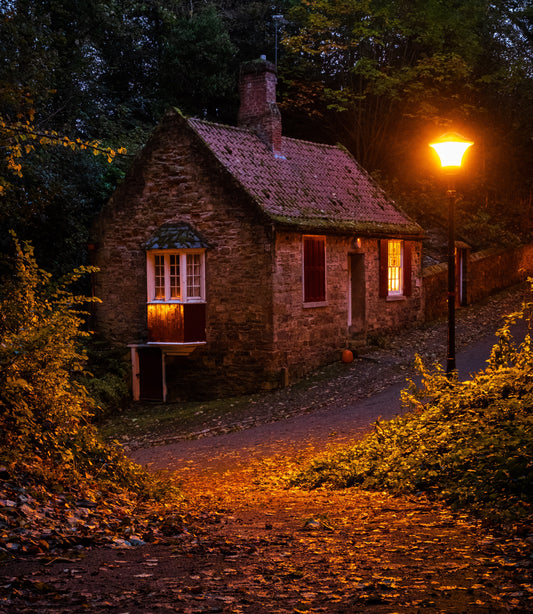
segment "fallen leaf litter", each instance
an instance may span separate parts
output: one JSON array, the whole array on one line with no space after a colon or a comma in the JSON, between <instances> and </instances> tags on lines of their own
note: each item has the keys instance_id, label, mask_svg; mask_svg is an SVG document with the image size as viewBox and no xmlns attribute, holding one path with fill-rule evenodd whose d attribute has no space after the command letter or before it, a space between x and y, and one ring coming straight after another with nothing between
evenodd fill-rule
<instances>
[{"instance_id":1,"label":"fallen leaf litter","mask_svg":"<svg viewBox=\"0 0 533 614\"><path fill-rule=\"evenodd\" d=\"M108 611L141 614L165 612L284 613L428 612L467 613L533 612L532 556L533 536L532 527L515 527L505 534L421 497L393 497L386 493L351 490L338 491L286 489L282 477L317 452L311 445L293 456L284 450L270 458L250 461L231 468L192 462L171 477L182 484L187 500L176 510L154 510L135 501L84 499L73 493L48 493L35 486L32 493L10 487L9 475L0 469L0 612L41 614Z\"/></svg>"}]
</instances>

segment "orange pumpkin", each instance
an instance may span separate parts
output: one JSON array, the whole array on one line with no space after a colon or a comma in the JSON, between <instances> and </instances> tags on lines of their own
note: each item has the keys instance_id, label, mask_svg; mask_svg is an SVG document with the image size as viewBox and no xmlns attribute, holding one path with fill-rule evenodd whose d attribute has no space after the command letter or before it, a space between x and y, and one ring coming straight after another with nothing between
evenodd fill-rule
<instances>
[{"instance_id":1,"label":"orange pumpkin","mask_svg":"<svg viewBox=\"0 0 533 614\"><path fill-rule=\"evenodd\" d=\"M345 363L351 363L353 360L353 354L351 350L345 349L342 353L342 361Z\"/></svg>"}]
</instances>

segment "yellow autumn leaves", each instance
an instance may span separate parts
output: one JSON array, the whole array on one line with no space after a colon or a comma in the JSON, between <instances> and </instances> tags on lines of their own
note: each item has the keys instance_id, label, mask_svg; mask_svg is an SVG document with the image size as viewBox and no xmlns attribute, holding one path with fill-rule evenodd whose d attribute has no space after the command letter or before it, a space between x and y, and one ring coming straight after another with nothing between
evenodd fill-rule
<instances>
[{"instance_id":1,"label":"yellow autumn leaves","mask_svg":"<svg viewBox=\"0 0 533 614\"><path fill-rule=\"evenodd\" d=\"M22 165L21 160L24 155L28 155L38 147L56 146L69 148L74 151L90 150L95 156L104 155L108 163L112 163L116 155L125 155L128 151L123 147L116 148L104 147L98 140L84 140L80 138L72 139L55 131L41 130L33 124L34 116L34 111L30 110L25 118L18 115L16 122L0 116L0 151L4 157L8 171L18 177L22 177ZM9 184L5 178L0 176L0 195L5 192Z\"/></svg>"}]
</instances>

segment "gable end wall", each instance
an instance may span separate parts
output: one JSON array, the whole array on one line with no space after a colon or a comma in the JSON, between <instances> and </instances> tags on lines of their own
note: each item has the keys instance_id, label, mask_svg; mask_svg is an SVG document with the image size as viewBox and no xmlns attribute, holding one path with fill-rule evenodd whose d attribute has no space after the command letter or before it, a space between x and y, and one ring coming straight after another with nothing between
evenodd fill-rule
<instances>
[{"instance_id":1,"label":"gable end wall","mask_svg":"<svg viewBox=\"0 0 533 614\"><path fill-rule=\"evenodd\" d=\"M244 196L232 189L231 185L181 120L171 122L167 120L138 159L126 180L100 217L95 237L97 245L96 264L101 270L96 277L96 295L103 301L97 310L97 327L103 335L117 344L144 343L148 336L146 316L146 256L142 246L162 224L169 222L188 222L209 244L206 254L206 326L207 344L187 357L167 357L167 379L170 399L185 396L199 397L246 392L257 389L261 382L273 386L270 365L272 357L271 266L272 251L266 229Z\"/></svg>"}]
</instances>

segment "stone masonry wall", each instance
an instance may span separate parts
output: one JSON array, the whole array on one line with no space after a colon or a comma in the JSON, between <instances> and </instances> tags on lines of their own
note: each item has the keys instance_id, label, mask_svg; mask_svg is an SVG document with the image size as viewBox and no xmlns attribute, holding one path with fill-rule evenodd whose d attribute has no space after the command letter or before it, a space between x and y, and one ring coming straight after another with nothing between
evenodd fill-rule
<instances>
[{"instance_id":1,"label":"stone masonry wall","mask_svg":"<svg viewBox=\"0 0 533 614\"><path fill-rule=\"evenodd\" d=\"M189 396L211 396L215 394L232 394L256 389L258 381L268 379L272 348L271 287L271 263L270 242L256 212L233 191L215 165L200 148L183 119L176 117L164 121L134 166L122 188L118 190L101 217L96 232L97 251L95 264L102 269L96 278L96 294L103 301L97 310L97 327L107 338L122 345L147 341L146 304L146 256L142 245L165 222L188 222L199 232L209 245L206 255L206 280L207 294L206 317L207 344L186 358L177 357L167 362L167 380L170 399L185 393Z\"/></svg>"},{"instance_id":2,"label":"stone masonry wall","mask_svg":"<svg viewBox=\"0 0 533 614\"><path fill-rule=\"evenodd\" d=\"M302 235L294 232L279 232L276 238L276 257L274 273L274 342L280 370L287 369L289 381L294 381L316 367L339 359L344 348L353 346L353 339L348 324L349 298L349 253L353 253L353 237L326 236L326 292L327 304L313 307L305 306L303 302L302 273ZM365 253L366 323L365 336L395 330L413 324L421 319L420 243L413 243L412 258L412 296L393 301L379 297L379 252L377 239L362 239L362 246L356 253Z\"/></svg>"},{"instance_id":3,"label":"stone masonry wall","mask_svg":"<svg viewBox=\"0 0 533 614\"><path fill-rule=\"evenodd\" d=\"M466 277L466 295L468 304L479 302L493 293L523 281L529 276L533 275L533 244L516 248L504 249L492 249L472 254L467 264ZM424 269L423 274L424 302L424 317L427 322L441 317L445 317L447 313L447 264L443 263Z\"/></svg>"}]
</instances>

